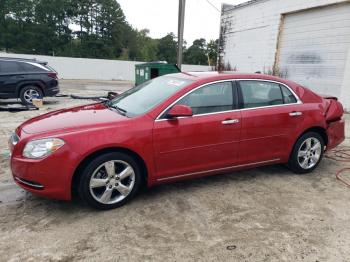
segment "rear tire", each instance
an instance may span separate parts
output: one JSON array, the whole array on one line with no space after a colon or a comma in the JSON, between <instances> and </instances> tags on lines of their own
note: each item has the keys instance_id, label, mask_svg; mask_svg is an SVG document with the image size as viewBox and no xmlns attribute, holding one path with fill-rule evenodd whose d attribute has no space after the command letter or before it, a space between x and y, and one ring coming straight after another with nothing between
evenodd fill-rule
<instances>
[{"instance_id":1,"label":"rear tire","mask_svg":"<svg viewBox=\"0 0 350 262\"><path fill-rule=\"evenodd\" d=\"M307 132L299 138L295 144L291 155L289 161L288 165L291 170L297 174L303 174L312 172L319 164L323 157L325 143L321 135L315 132Z\"/></svg>"},{"instance_id":2,"label":"rear tire","mask_svg":"<svg viewBox=\"0 0 350 262\"><path fill-rule=\"evenodd\" d=\"M126 154L117 152L113 152L98 156L94 159L82 170L82 174L79 185L79 196L90 206L97 209L104 210L114 209L123 205L132 199L139 190L142 180L140 168L135 160L130 156Z\"/></svg>"},{"instance_id":3,"label":"rear tire","mask_svg":"<svg viewBox=\"0 0 350 262\"><path fill-rule=\"evenodd\" d=\"M23 105L32 105L32 99L36 97L40 99L44 98L43 97L43 93L42 91L39 87L33 86L26 86L20 90L20 99Z\"/></svg>"}]
</instances>

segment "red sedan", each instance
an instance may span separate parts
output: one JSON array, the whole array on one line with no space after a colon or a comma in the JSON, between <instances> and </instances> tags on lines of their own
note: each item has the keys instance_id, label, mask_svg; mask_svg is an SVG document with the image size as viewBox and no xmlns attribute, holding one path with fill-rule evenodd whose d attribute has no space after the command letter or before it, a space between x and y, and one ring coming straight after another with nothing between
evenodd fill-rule
<instances>
[{"instance_id":1,"label":"red sedan","mask_svg":"<svg viewBox=\"0 0 350 262\"><path fill-rule=\"evenodd\" d=\"M108 209L120 206L132 198L142 185L151 186L162 183L228 172L241 169L280 163L286 163L293 172L300 173L308 173L315 169L322 159L324 151L334 148L344 140L343 106L333 97L322 97L295 83L279 78L257 74L209 73L180 73L160 77L133 88L111 101L55 111L32 119L20 125L10 139L10 146L12 151L11 164L14 179L18 185L35 194L57 199L70 200L74 191L78 192L81 198L91 206L101 209Z\"/></svg>"}]
</instances>

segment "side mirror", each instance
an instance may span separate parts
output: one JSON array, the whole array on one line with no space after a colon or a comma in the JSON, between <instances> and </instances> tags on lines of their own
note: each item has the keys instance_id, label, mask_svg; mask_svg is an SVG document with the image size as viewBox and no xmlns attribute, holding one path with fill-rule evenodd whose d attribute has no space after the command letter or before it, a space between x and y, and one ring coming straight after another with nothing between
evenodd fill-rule
<instances>
[{"instance_id":1,"label":"side mirror","mask_svg":"<svg viewBox=\"0 0 350 262\"><path fill-rule=\"evenodd\" d=\"M189 106L185 105L176 105L172 107L167 114L167 117L170 118L184 117L188 117L193 116L193 112L191 108Z\"/></svg>"}]
</instances>

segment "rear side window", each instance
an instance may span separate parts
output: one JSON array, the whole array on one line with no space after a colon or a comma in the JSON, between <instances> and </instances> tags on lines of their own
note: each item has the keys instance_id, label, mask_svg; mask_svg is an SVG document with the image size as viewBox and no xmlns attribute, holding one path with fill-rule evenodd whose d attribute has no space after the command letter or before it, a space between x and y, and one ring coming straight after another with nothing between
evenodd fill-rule
<instances>
[{"instance_id":1,"label":"rear side window","mask_svg":"<svg viewBox=\"0 0 350 262\"><path fill-rule=\"evenodd\" d=\"M19 62L9 61L0 61L0 72L1 74L6 73L13 73L22 72L23 70L22 68L21 70L20 64Z\"/></svg>"},{"instance_id":2,"label":"rear side window","mask_svg":"<svg viewBox=\"0 0 350 262\"><path fill-rule=\"evenodd\" d=\"M176 103L186 105L192 108L194 115L219 112L228 111L233 110L233 87L231 82L223 82L219 83L216 83L205 86L198 89L189 94Z\"/></svg>"},{"instance_id":3,"label":"rear side window","mask_svg":"<svg viewBox=\"0 0 350 262\"><path fill-rule=\"evenodd\" d=\"M287 104L292 104L297 102L297 100L290 90L286 87L281 85L282 94L283 94L284 103Z\"/></svg>"},{"instance_id":4,"label":"rear side window","mask_svg":"<svg viewBox=\"0 0 350 262\"><path fill-rule=\"evenodd\" d=\"M242 92L243 104L244 108L251 108L268 106L284 104L283 99L282 92L280 88L280 85L275 83L262 81L240 81L241 90Z\"/></svg>"},{"instance_id":5,"label":"rear side window","mask_svg":"<svg viewBox=\"0 0 350 262\"><path fill-rule=\"evenodd\" d=\"M25 62L21 63L21 65L22 69L23 67L23 71L28 72L37 72L50 71L47 68L40 64L33 63L29 62Z\"/></svg>"}]
</instances>

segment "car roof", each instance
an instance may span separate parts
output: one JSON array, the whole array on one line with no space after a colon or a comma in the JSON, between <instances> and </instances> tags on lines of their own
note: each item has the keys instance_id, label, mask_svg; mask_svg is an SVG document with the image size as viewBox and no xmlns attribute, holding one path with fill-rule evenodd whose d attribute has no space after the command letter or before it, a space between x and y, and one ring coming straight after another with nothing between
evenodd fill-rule
<instances>
[{"instance_id":1,"label":"car roof","mask_svg":"<svg viewBox=\"0 0 350 262\"><path fill-rule=\"evenodd\" d=\"M247 79L275 81L291 86L297 85L297 84L293 82L286 79L281 78L269 75L262 74L258 73L246 73L234 71L226 71L220 72L214 71L210 71L208 72L184 72L173 74L171 74L175 77L187 79L194 81L207 82L234 79Z\"/></svg>"},{"instance_id":2,"label":"car roof","mask_svg":"<svg viewBox=\"0 0 350 262\"><path fill-rule=\"evenodd\" d=\"M9 61L24 62L28 62L40 64L45 65L49 64L48 63L44 61L40 61L35 59L36 58L30 59L21 58L5 57L0 57L0 61Z\"/></svg>"}]
</instances>

